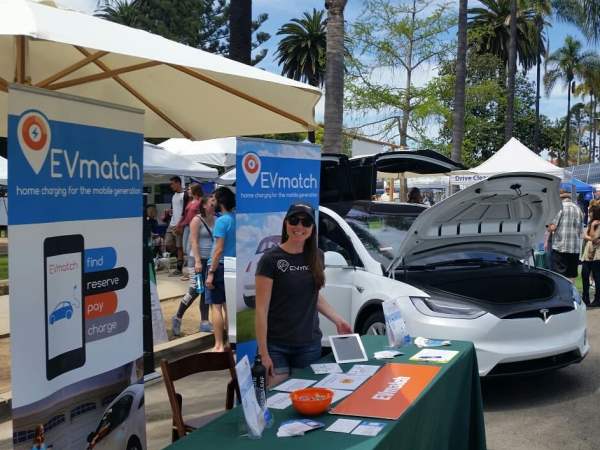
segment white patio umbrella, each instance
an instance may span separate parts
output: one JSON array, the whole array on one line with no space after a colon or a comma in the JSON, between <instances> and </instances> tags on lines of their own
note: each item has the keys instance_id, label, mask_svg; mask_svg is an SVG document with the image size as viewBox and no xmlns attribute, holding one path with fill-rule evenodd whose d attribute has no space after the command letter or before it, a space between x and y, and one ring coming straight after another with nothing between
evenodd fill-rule
<instances>
[{"instance_id":1,"label":"white patio umbrella","mask_svg":"<svg viewBox=\"0 0 600 450\"><path fill-rule=\"evenodd\" d=\"M159 36L104 20L79 12L55 6L52 2L39 3L33 0L0 0L0 136L6 136L7 94L10 81L146 110L144 135L148 137L184 137L195 140L232 136L315 130L314 109L322 93L311 86L168 40Z\"/></svg>"}]
</instances>

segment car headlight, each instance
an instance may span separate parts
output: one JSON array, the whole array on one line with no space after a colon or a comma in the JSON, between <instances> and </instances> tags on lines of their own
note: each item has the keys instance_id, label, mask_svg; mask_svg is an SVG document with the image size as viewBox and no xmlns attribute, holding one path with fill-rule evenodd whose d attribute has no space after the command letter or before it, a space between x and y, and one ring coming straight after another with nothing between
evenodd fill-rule
<instances>
[{"instance_id":1,"label":"car headlight","mask_svg":"<svg viewBox=\"0 0 600 450\"><path fill-rule=\"evenodd\" d=\"M571 284L571 290L574 301L578 304L581 304L582 302L581 296L580 295L575 285L573 284Z\"/></svg>"},{"instance_id":2,"label":"car headlight","mask_svg":"<svg viewBox=\"0 0 600 450\"><path fill-rule=\"evenodd\" d=\"M458 319L475 319L484 315L486 312L475 307L443 300L418 297L411 297L411 301L418 311L427 316L447 318Z\"/></svg>"}]
</instances>

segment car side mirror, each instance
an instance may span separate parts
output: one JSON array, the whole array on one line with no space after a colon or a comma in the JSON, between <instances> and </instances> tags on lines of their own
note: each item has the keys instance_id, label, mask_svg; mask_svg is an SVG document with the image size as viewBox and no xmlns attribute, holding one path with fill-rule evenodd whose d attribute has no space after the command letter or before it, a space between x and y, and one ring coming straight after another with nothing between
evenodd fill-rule
<instances>
[{"instance_id":1,"label":"car side mirror","mask_svg":"<svg viewBox=\"0 0 600 450\"><path fill-rule=\"evenodd\" d=\"M332 251L328 251L324 253L325 267L348 267L348 263L344 257L340 253Z\"/></svg>"}]
</instances>

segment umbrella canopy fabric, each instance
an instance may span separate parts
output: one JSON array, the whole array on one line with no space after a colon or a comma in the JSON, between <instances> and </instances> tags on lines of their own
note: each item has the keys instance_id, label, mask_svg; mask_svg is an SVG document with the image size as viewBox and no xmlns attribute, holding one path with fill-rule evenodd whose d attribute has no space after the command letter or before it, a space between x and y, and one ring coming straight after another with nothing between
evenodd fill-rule
<instances>
[{"instance_id":1,"label":"umbrella canopy fabric","mask_svg":"<svg viewBox=\"0 0 600 450\"><path fill-rule=\"evenodd\" d=\"M0 0L0 136L6 136L7 94L10 81L146 110L145 137L185 137L196 140L232 136L315 130L314 109L322 94L317 88L168 40L162 37L107 21L79 12L30 0Z\"/></svg>"},{"instance_id":2,"label":"umbrella canopy fabric","mask_svg":"<svg viewBox=\"0 0 600 450\"><path fill-rule=\"evenodd\" d=\"M214 180L215 184L229 186L235 186L236 184L236 169L234 166L234 168L224 173L216 179Z\"/></svg>"},{"instance_id":3,"label":"umbrella canopy fabric","mask_svg":"<svg viewBox=\"0 0 600 450\"><path fill-rule=\"evenodd\" d=\"M184 156L176 155L159 146L144 142L144 163L143 170L145 183L158 183L167 182L172 175L188 176L200 179L212 180L218 176L217 170L198 163Z\"/></svg>"},{"instance_id":4,"label":"umbrella canopy fabric","mask_svg":"<svg viewBox=\"0 0 600 450\"><path fill-rule=\"evenodd\" d=\"M236 138L229 138L213 139L201 141L192 141L182 138L172 138L161 143L160 146L177 155L183 155L199 163L217 166L222 166L228 168L236 165Z\"/></svg>"}]
</instances>

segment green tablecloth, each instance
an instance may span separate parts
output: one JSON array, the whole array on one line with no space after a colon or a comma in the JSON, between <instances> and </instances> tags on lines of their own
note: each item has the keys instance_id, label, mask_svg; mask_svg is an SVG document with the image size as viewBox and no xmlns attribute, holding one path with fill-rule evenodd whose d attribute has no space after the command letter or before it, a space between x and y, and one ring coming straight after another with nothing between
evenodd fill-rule
<instances>
[{"instance_id":1,"label":"green tablecloth","mask_svg":"<svg viewBox=\"0 0 600 450\"><path fill-rule=\"evenodd\" d=\"M274 427L265 430L261 439L253 440L240 436L239 426L243 419L243 410L238 407L180 440L168 446L167 450L178 450L206 448L222 450L231 449L308 449L312 450L325 449L335 450L346 449L359 450L376 449L435 450L471 450L486 449L486 443L482 401L476 356L472 342L453 341L452 345L443 349L458 350L459 354L446 364L439 364L442 368L431 383L397 421L368 419L389 423L376 437L369 437L329 432L321 429L310 432L301 437L278 438L276 434L280 424L286 420L302 418L292 406L282 410L271 410L275 420ZM386 336L363 336L362 338L368 357L372 358L374 352L382 349L387 340ZM395 358L393 362L410 363L409 358L421 349L412 344L401 349L406 354ZM344 416L326 414L313 418L325 424L325 429L339 418L352 418ZM295 378L312 379L321 379L326 375L315 375L310 367L298 373ZM386 361L370 359L367 364L384 365ZM320 362L335 362L332 355L327 355ZM343 371L349 370L354 364L341 364Z\"/></svg>"}]
</instances>

